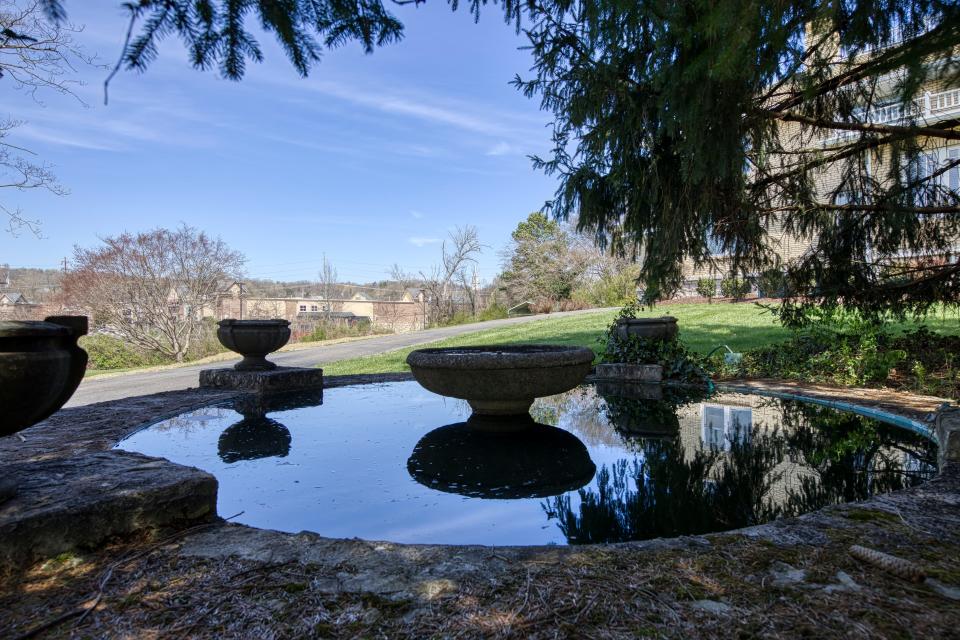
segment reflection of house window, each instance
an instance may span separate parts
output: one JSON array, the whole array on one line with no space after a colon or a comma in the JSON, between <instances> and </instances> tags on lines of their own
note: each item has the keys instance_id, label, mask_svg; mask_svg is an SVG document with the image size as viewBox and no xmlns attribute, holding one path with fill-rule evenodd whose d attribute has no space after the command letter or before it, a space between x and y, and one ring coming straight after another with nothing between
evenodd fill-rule
<instances>
[{"instance_id":1,"label":"reflection of house window","mask_svg":"<svg viewBox=\"0 0 960 640\"><path fill-rule=\"evenodd\" d=\"M299 305L299 311L302 312L306 312L307 310L307 306L305 305Z\"/></svg>"},{"instance_id":2,"label":"reflection of house window","mask_svg":"<svg viewBox=\"0 0 960 640\"><path fill-rule=\"evenodd\" d=\"M752 427L752 409L747 407L720 405L702 403L701 408L701 437L704 444L713 449L728 450L733 439L743 443L749 438Z\"/></svg>"}]
</instances>

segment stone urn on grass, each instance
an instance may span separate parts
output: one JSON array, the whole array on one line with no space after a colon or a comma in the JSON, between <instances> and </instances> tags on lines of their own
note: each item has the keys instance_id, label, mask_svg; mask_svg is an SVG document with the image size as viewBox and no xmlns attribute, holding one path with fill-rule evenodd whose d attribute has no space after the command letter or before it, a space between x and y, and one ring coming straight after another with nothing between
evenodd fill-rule
<instances>
[{"instance_id":1,"label":"stone urn on grass","mask_svg":"<svg viewBox=\"0 0 960 640\"><path fill-rule=\"evenodd\" d=\"M47 418L61 408L74 393L85 373L88 358L86 352L77 345L78 338L88 332L88 321L86 316L51 316L42 321L0 321L0 436L11 435ZM0 477L0 503L11 497L17 492L15 484Z\"/></svg>"},{"instance_id":2,"label":"stone urn on grass","mask_svg":"<svg viewBox=\"0 0 960 640\"><path fill-rule=\"evenodd\" d=\"M677 318L672 316L663 316L658 318L617 318L616 323L616 333L622 339L627 339L634 335L641 338L668 341L676 339L678 332Z\"/></svg>"},{"instance_id":3,"label":"stone urn on grass","mask_svg":"<svg viewBox=\"0 0 960 640\"><path fill-rule=\"evenodd\" d=\"M248 320L226 319L218 322L217 337L223 346L243 356L242 360L233 367L238 371L267 371L276 369L277 365L267 360L265 356L283 347L288 341L291 334L289 321L280 319L260 320Z\"/></svg>"}]
</instances>

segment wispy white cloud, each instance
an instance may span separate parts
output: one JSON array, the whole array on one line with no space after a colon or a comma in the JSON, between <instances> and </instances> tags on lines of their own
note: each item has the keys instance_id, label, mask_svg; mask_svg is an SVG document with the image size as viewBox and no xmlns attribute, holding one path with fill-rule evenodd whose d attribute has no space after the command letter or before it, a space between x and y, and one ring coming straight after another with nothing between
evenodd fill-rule
<instances>
[{"instance_id":1,"label":"wispy white cloud","mask_svg":"<svg viewBox=\"0 0 960 640\"><path fill-rule=\"evenodd\" d=\"M508 143L504 141L500 141L486 151L485 155L490 156L501 156L519 154L523 153L522 149L514 145Z\"/></svg>"},{"instance_id":2,"label":"wispy white cloud","mask_svg":"<svg viewBox=\"0 0 960 640\"><path fill-rule=\"evenodd\" d=\"M417 210L411 210L410 213L411 217L415 219L420 219L424 218L424 213Z\"/></svg>"},{"instance_id":3,"label":"wispy white cloud","mask_svg":"<svg viewBox=\"0 0 960 640\"><path fill-rule=\"evenodd\" d=\"M407 239L409 243L415 245L413 246L421 247L429 245L441 243L442 239L438 238L424 237L411 237Z\"/></svg>"},{"instance_id":4,"label":"wispy white cloud","mask_svg":"<svg viewBox=\"0 0 960 640\"><path fill-rule=\"evenodd\" d=\"M509 111L498 110L490 105L479 105L448 97L428 94L423 92L413 93L406 89L379 87L375 90L359 87L342 81L336 82L311 79L307 80L266 80L270 84L280 84L286 89L316 93L380 112L408 117L434 124L452 127L486 137L515 139L525 144L542 144L541 130L543 123L540 119Z\"/></svg>"},{"instance_id":5,"label":"wispy white cloud","mask_svg":"<svg viewBox=\"0 0 960 640\"><path fill-rule=\"evenodd\" d=\"M32 125L24 125L13 132L11 137L23 138L49 144L59 145L95 151L107 151L111 152L122 151L128 147L114 142L104 140L102 136L93 136L65 130L55 131L42 129Z\"/></svg>"}]
</instances>

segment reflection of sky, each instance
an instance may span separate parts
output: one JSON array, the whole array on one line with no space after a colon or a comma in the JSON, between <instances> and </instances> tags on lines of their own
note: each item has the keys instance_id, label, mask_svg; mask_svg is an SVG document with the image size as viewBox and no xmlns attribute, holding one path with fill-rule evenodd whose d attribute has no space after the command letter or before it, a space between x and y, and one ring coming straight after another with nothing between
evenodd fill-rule
<instances>
[{"instance_id":1,"label":"reflection of sky","mask_svg":"<svg viewBox=\"0 0 960 640\"><path fill-rule=\"evenodd\" d=\"M481 499L433 490L410 478L406 462L421 437L438 427L466 420L470 412L465 402L429 393L414 382L325 389L322 405L269 413L270 418L285 426L291 434L290 455L224 463L218 455L218 441L223 431L243 418L230 408L214 407L190 412L136 433L120 444L122 448L162 457L212 472L220 481L218 511L224 517L243 512L235 521L255 526L292 532L308 530L332 537L356 537L412 543L491 544L563 544L567 542L554 521L547 520L543 499ZM597 470L623 460L643 460L642 443L624 438L606 423L605 401L588 386L563 395L539 400L533 415L575 435L584 443ZM722 395L708 401L716 408L715 427L729 437L728 429L747 419L757 429L749 408L724 403ZM698 443L703 436L709 417L698 402L695 416ZM779 410L771 405L767 418L779 424ZM575 513L580 503L576 490L568 493ZM596 490L596 478L588 487Z\"/></svg>"}]
</instances>

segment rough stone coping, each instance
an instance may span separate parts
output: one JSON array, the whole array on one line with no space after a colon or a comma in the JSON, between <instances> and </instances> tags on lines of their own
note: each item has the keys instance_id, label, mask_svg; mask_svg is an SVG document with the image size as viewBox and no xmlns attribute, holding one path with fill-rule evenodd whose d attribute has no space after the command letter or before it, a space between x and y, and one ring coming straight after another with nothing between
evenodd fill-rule
<instances>
[{"instance_id":1,"label":"rough stone coping","mask_svg":"<svg viewBox=\"0 0 960 640\"><path fill-rule=\"evenodd\" d=\"M166 460L126 451L103 451L31 462L4 464L3 473L19 483L17 496L0 506L0 566L21 566L34 560L56 555L68 549L93 546L109 538L131 534L144 529L163 527L215 518L218 482L214 476L194 468L181 466Z\"/></svg>"},{"instance_id":2,"label":"rough stone coping","mask_svg":"<svg viewBox=\"0 0 960 640\"><path fill-rule=\"evenodd\" d=\"M403 544L352 539L331 539L309 532L291 534L217 521L208 526L184 532L175 552L186 556L211 558L233 556L262 563L293 562L320 566L319 574L336 576L323 586L332 592L357 591L377 593L388 597L429 599L457 589L464 576L494 577L518 561L557 562L573 558L584 550L577 546L501 547ZM56 464L82 466L77 459L100 464L102 459L86 457L99 452L99 456L135 459L146 479L154 469L163 472L165 478L186 481L203 473L191 468L112 449L117 441L145 425L190 409L234 398L239 394L201 389L155 394L63 410L46 421L23 432L25 442L11 436L0 443L0 460L22 462L51 461ZM830 507L795 518L783 519L755 527L707 535L603 545L609 552L666 549L704 549L723 537L740 536L768 541L774 545L825 544L832 529L864 526L843 514L873 508L901 518L910 513L936 513L943 527L960 527L960 465L948 462L937 477L918 487L875 497L865 502ZM326 387L410 380L409 373L327 378ZM955 430L960 432L960 415L952 411L947 419ZM129 521L153 526L142 513ZM43 553L53 554L58 547L48 543ZM95 546L101 542L88 539L80 544ZM122 494L122 479L114 487Z\"/></svg>"},{"instance_id":3,"label":"rough stone coping","mask_svg":"<svg viewBox=\"0 0 960 640\"><path fill-rule=\"evenodd\" d=\"M692 555L711 547L715 542L739 536L784 547L799 545L822 546L830 541L831 532L840 529L848 531L871 524L857 517L877 510L896 520L909 519L918 512L936 514L938 523L949 530L960 526L960 465L951 464L933 479L917 487L876 497L864 502L832 506L794 518L787 518L752 527L703 535L598 545L571 546L501 546L404 544L356 539L332 539L310 532L292 534L227 523L186 536L178 545L178 552L184 556L211 559L233 557L265 564L298 563L311 566L313 575L330 577L315 583L315 588L328 593L356 592L374 593L388 598L430 600L440 595L456 592L461 582L469 578L495 582L513 566L523 562L576 564L576 558L592 547L601 546L610 553L629 553L675 549L689 551Z\"/></svg>"},{"instance_id":4,"label":"rough stone coping","mask_svg":"<svg viewBox=\"0 0 960 640\"><path fill-rule=\"evenodd\" d=\"M319 368L281 367L265 371L240 371L231 368L217 368L200 370L200 388L208 388L239 391L248 391L263 394L290 391L323 389L323 370Z\"/></svg>"},{"instance_id":5,"label":"rough stone coping","mask_svg":"<svg viewBox=\"0 0 960 640\"><path fill-rule=\"evenodd\" d=\"M592 379L597 380L630 382L657 383L662 382L662 366L651 364L642 365L619 363L606 363L596 365Z\"/></svg>"},{"instance_id":6,"label":"rough stone coping","mask_svg":"<svg viewBox=\"0 0 960 640\"><path fill-rule=\"evenodd\" d=\"M588 364L592 362L595 356L591 349L584 347L541 345L499 346L487 346L414 349L408 356L406 362L412 367L435 369L469 370L474 369L523 369L546 368Z\"/></svg>"}]
</instances>

